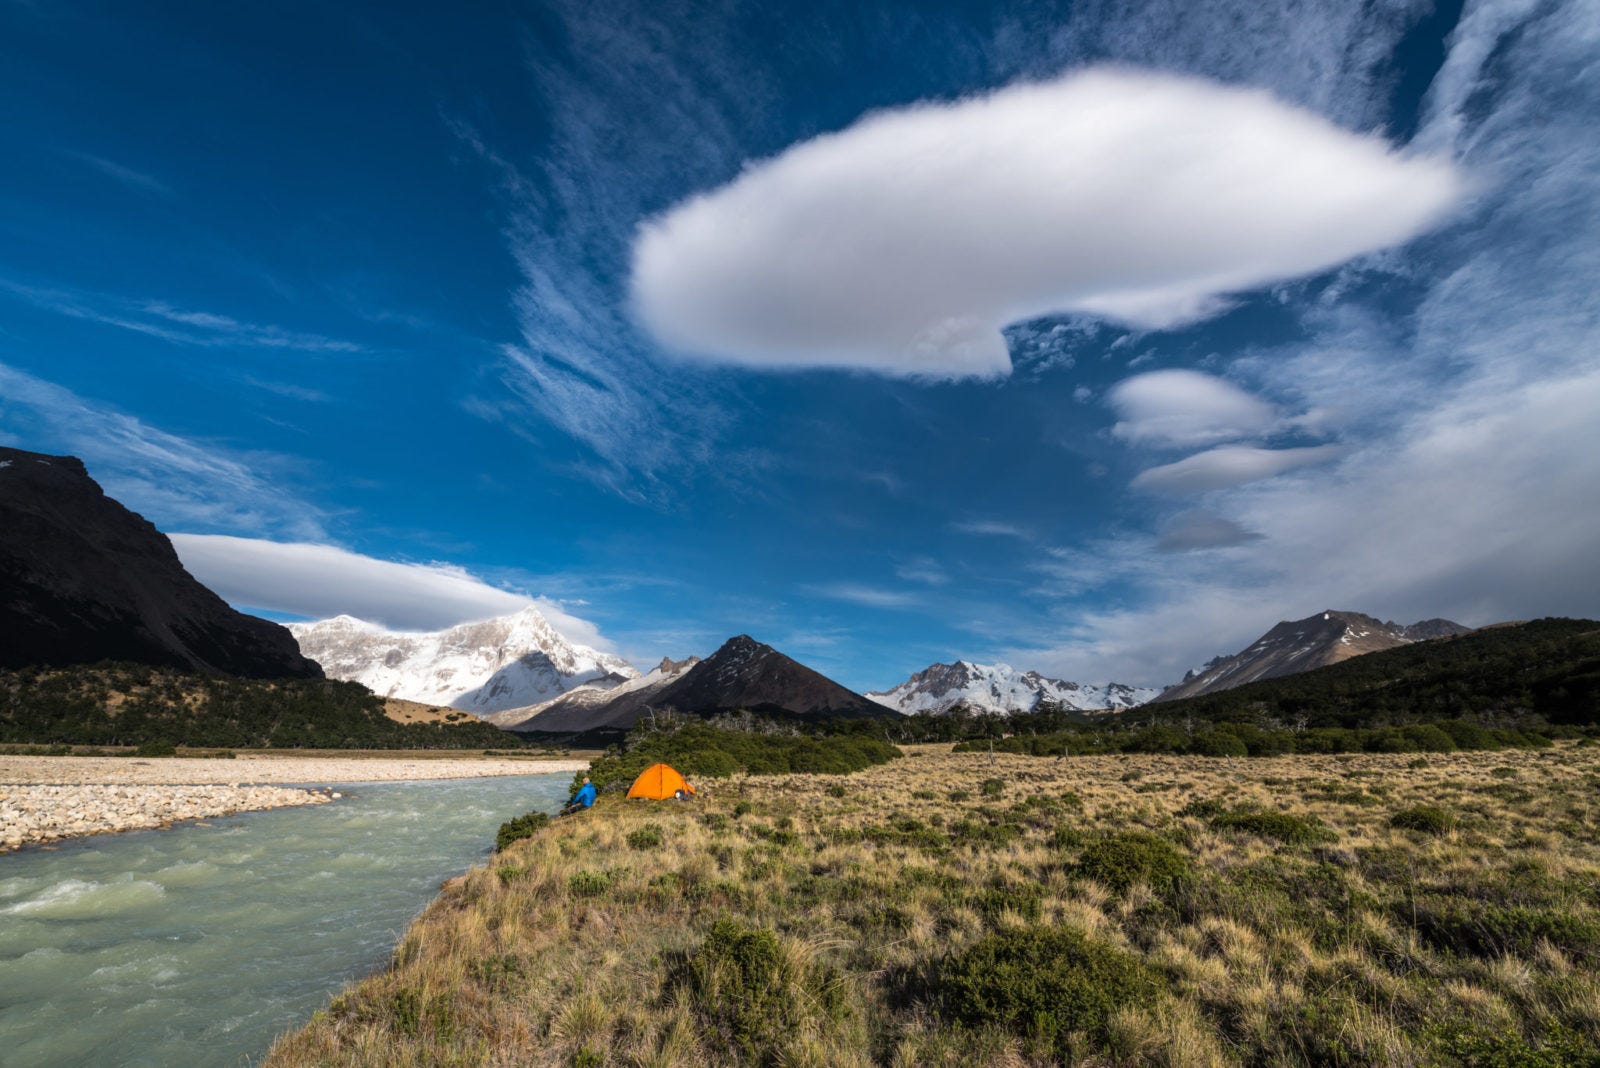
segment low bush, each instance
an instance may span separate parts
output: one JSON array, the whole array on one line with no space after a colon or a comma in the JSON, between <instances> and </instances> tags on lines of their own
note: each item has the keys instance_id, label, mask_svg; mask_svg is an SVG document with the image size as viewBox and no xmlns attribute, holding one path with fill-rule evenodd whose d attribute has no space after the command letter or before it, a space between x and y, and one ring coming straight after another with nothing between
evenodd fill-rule
<instances>
[{"instance_id":1,"label":"low bush","mask_svg":"<svg viewBox=\"0 0 1600 1068\"><path fill-rule=\"evenodd\" d=\"M998 798L1003 794L1005 787L1004 780L997 778L991 778L983 781L980 785L980 794L986 798Z\"/></svg>"},{"instance_id":2,"label":"low bush","mask_svg":"<svg viewBox=\"0 0 1600 1068\"><path fill-rule=\"evenodd\" d=\"M496 839L496 851L501 851L514 841L530 837L549 824L551 818L544 812L530 812L503 823L499 828Z\"/></svg>"},{"instance_id":3,"label":"low bush","mask_svg":"<svg viewBox=\"0 0 1600 1068\"><path fill-rule=\"evenodd\" d=\"M1301 845L1332 841L1336 837L1317 817L1301 816L1270 809L1247 807L1220 813L1211 817L1209 822L1214 829L1239 831L1293 845Z\"/></svg>"},{"instance_id":4,"label":"low bush","mask_svg":"<svg viewBox=\"0 0 1600 1068\"><path fill-rule=\"evenodd\" d=\"M726 1047L737 1048L749 1064L773 1063L777 1051L803 1021L808 1010L836 1020L849 1014L842 982L823 969L800 970L787 955L773 930L745 925L733 919L719 919L709 930L696 953L675 968L671 983L687 990L696 1013Z\"/></svg>"},{"instance_id":5,"label":"low bush","mask_svg":"<svg viewBox=\"0 0 1600 1068\"><path fill-rule=\"evenodd\" d=\"M568 878L568 892L574 897L602 897L610 888L613 878L612 873L586 869L575 872Z\"/></svg>"},{"instance_id":6,"label":"low bush","mask_svg":"<svg viewBox=\"0 0 1600 1068\"><path fill-rule=\"evenodd\" d=\"M662 845L664 840L662 829L656 824L647 824L628 833L626 840L630 847L637 850L647 850L656 848Z\"/></svg>"},{"instance_id":7,"label":"low bush","mask_svg":"<svg viewBox=\"0 0 1600 1068\"><path fill-rule=\"evenodd\" d=\"M1440 836L1447 834L1454 828L1456 821L1454 814L1439 806L1427 805L1419 805L1397 811L1391 816L1390 825L1396 828L1410 830L1429 835Z\"/></svg>"},{"instance_id":8,"label":"low bush","mask_svg":"<svg viewBox=\"0 0 1600 1068\"><path fill-rule=\"evenodd\" d=\"M1187 861L1171 842L1152 834L1140 832L1121 832L1106 835L1091 841L1084 847L1075 870L1080 876L1094 880L1117 892L1125 892L1135 884L1144 883L1159 894L1169 891L1188 873Z\"/></svg>"},{"instance_id":9,"label":"low bush","mask_svg":"<svg viewBox=\"0 0 1600 1068\"><path fill-rule=\"evenodd\" d=\"M1032 926L993 932L939 963L934 983L939 1014L972 1029L998 1025L1022 1037L1045 1044L1061 1061L1069 1060L1068 1036L1076 1032L1103 1039L1112 1012L1125 1005L1148 1004L1163 991L1154 973L1135 956L1090 939L1070 928Z\"/></svg>"},{"instance_id":10,"label":"low bush","mask_svg":"<svg viewBox=\"0 0 1600 1068\"><path fill-rule=\"evenodd\" d=\"M139 757L171 757L177 755L177 748L173 742L166 740L151 740L139 744L134 754Z\"/></svg>"}]
</instances>

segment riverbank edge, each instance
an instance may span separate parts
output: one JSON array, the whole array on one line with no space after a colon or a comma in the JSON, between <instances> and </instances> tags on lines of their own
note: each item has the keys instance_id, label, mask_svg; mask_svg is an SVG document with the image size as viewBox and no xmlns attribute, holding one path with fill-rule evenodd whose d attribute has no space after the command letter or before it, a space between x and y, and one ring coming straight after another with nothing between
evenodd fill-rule
<instances>
[{"instance_id":1,"label":"riverbank edge","mask_svg":"<svg viewBox=\"0 0 1600 1068\"><path fill-rule=\"evenodd\" d=\"M181 823L271 809L326 803L337 797L330 786L313 787L305 784L393 782L569 773L587 769L588 761L567 759L535 761L453 756L431 759L372 756L258 756L246 754L239 758L158 758L137 761L113 758L0 755L0 856L21 849L105 834L169 828Z\"/></svg>"},{"instance_id":2,"label":"riverbank edge","mask_svg":"<svg viewBox=\"0 0 1600 1068\"><path fill-rule=\"evenodd\" d=\"M198 784L152 785L81 784L0 785L0 854L77 839L134 831L168 829L178 824L234 815L240 813L328 803L341 795L330 790L287 786Z\"/></svg>"}]
</instances>

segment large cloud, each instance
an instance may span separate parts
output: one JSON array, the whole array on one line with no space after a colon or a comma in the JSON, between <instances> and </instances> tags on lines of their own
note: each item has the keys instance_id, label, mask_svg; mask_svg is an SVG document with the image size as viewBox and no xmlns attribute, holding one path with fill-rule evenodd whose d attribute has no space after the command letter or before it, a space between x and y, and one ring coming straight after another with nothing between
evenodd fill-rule
<instances>
[{"instance_id":1,"label":"large cloud","mask_svg":"<svg viewBox=\"0 0 1600 1068\"><path fill-rule=\"evenodd\" d=\"M556 629L571 640L608 652L613 648L592 623L572 615L552 601L495 587L455 565L400 563L374 558L325 544L279 542L227 536L178 533L168 535L186 568L205 585L233 604L315 618L346 614L398 630L435 630L468 621L509 614L535 604Z\"/></svg>"},{"instance_id":2,"label":"large cloud","mask_svg":"<svg viewBox=\"0 0 1600 1068\"><path fill-rule=\"evenodd\" d=\"M1010 366L1001 326L1050 313L1087 312L1146 327L1173 326L1215 312L1223 295L1322 270L1364 253L1405 241L1438 221L1460 197L1464 182L1447 161L1402 156L1376 137L1359 136L1260 92L1132 69L1092 68L1046 82L1016 85L956 104L926 103L869 115L841 132L819 136L749 168L732 183L679 205L641 227L633 251L632 297L637 315L662 344L687 353L761 366L846 366L899 374L948 376L1004 374Z\"/></svg>"}]
</instances>

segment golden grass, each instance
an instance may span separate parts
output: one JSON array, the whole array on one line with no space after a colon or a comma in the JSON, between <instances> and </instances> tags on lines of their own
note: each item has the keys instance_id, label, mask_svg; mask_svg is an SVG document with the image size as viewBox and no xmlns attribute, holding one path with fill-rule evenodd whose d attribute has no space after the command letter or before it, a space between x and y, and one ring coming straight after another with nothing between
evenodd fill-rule
<instances>
[{"instance_id":1,"label":"golden grass","mask_svg":"<svg viewBox=\"0 0 1600 1068\"><path fill-rule=\"evenodd\" d=\"M1600 764L1594 748L1428 756L1305 756L1235 761L1136 755L1055 759L950 752L924 745L898 761L854 775L707 780L694 803L603 802L506 849L440 896L401 939L390 968L350 987L307 1025L274 1044L267 1065L658 1065L1047 1064L1065 1058L1092 1065L1362 1064L1571 1063L1600 1045L1600 834L1591 820ZM946 1018L934 977L941 961L990 932L1033 925L1068 927L1139 958L1159 976L1166 992L1148 1003L1120 1005L1102 1029L1071 1033L1054 1046L1023 1030L958 1028ZM1190 870L1172 890L1135 884L1120 892L1082 877L1075 867L1084 842L1123 830L1153 832L1178 846ZM777 939L770 992L751 996L725 964L694 971L708 930L725 917ZM1324 839L1300 846L1214 826L1193 801L1290 812L1326 827ZM1457 820L1438 837L1389 825L1398 809L1440 804ZM737 1018L742 997L767 997L771 1028ZM634 849L628 836L649 824L661 828L662 845ZM983 796L986 779L1004 780L1000 797Z\"/></svg>"}]
</instances>

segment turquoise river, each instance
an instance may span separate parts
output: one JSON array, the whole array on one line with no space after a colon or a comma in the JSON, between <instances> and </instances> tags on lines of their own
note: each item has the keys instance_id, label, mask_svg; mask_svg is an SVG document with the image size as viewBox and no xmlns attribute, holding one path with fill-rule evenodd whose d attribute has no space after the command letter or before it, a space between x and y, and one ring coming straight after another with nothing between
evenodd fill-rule
<instances>
[{"instance_id":1,"label":"turquoise river","mask_svg":"<svg viewBox=\"0 0 1600 1068\"><path fill-rule=\"evenodd\" d=\"M329 804L244 814L161 830L98 836L0 857L0 1064L10 1068L137 1065L160 1066L248 1065L260 1060L276 1036L306 1020L346 983L385 965L399 936L445 880L486 858L499 823L529 810L553 811L567 797L571 774L336 786L345 796Z\"/></svg>"}]
</instances>

